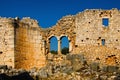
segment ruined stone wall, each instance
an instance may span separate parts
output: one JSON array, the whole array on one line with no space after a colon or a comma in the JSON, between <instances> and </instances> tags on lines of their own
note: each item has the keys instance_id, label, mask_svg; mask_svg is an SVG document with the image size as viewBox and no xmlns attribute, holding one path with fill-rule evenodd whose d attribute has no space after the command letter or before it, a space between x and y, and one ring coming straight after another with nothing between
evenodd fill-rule
<instances>
[{"instance_id":1,"label":"ruined stone wall","mask_svg":"<svg viewBox=\"0 0 120 80\"><path fill-rule=\"evenodd\" d=\"M45 54L43 50L44 50L43 48L42 35L39 27L38 27L36 22L32 21L29 21L32 19L26 18L22 20L19 23L18 27L16 29L16 37L15 52L15 68L20 68L29 69L34 67L39 68L44 66L46 61L45 57L44 53ZM30 23L27 23L28 22Z\"/></svg>"},{"instance_id":2,"label":"ruined stone wall","mask_svg":"<svg viewBox=\"0 0 120 80\"><path fill-rule=\"evenodd\" d=\"M120 29L119 31L120 27L120 12L118 10L114 9L110 10L87 10L83 12L76 15L76 37L77 35L76 40L76 45L88 45L86 44L91 45L102 45L102 39L105 39L105 46L110 47L119 48L120 46L119 47L120 41L120 34L119 36ZM102 19L105 19L103 18L107 18L109 19L109 23L108 26L103 25L102 23Z\"/></svg>"},{"instance_id":3,"label":"ruined stone wall","mask_svg":"<svg viewBox=\"0 0 120 80\"><path fill-rule=\"evenodd\" d=\"M14 24L14 19L8 18L0 18L0 65L5 65L12 66L14 69L14 36L15 38L14 33L14 26L13 22Z\"/></svg>"},{"instance_id":4,"label":"ruined stone wall","mask_svg":"<svg viewBox=\"0 0 120 80\"><path fill-rule=\"evenodd\" d=\"M74 33L75 29L75 17L73 15L69 15L67 16L66 16L60 19L57 23L55 23L57 24L52 27L47 29L44 29L44 33L46 33L45 36L46 36L45 41L46 39L48 50L48 54L50 51L50 40L52 37L56 37L58 41L58 50L59 54L61 50L59 50L60 46L61 48L61 43L60 45L62 37L67 37L69 41L69 46L70 50L69 48L70 52L72 51L72 47L74 46L75 42L75 31Z\"/></svg>"},{"instance_id":5,"label":"ruined stone wall","mask_svg":"<svg viewBox=\"0 0 120 80\"><path fill-rule=\"evenodd\" d=\"M39 26L37 21L29 18L24 18L20 20L18 19L20 18L0 18L0 64L2 65L6 65L11 66L16 68L20 68L29 69L35 67L40 68L44 66L45 66L47 58L50 57L46 55L48 55L50 51L50 41L51 37L55 36L57 38L58 42L58 53L61 54L61 48L60 50L61 44L61 40L64 36L68 37L69 43L69 50L71 54L74 53L80 53L85 55L86 59L88 59L88 62L97 61L98 61L103 65L115 65L120 63L120 33L120 11L116 9L106 10L97 9L93 9L91 10L86 10L82 12L75 15L69 15L62 18L52 27L50 28L44 29ZM103 19L108 19L108 26L103 25ZM104 40L104 44L102 43Z\"/></svg>"},{"instance_id":6,"label":"ruined stone wall","mask_svg":"<svg viewBox=\"0 0 120 80\"><path fill-rule=\"evenodd\" d=\"M85 55L88 59L88 61L94 61L98 60L101 64L106 65L104 64L111 65L115 65L119 64L120 58L119 59L120 47L120 33L119 35L120 29L120 13L117 9L113 9L111 10L85 10L85 11L80 13L76 15L76 44L75 42L76 48L75 53L81 53ZM108 26L103 25L102 20L105 18L109 19L109 23ZM105 42L103 45L102 41L104 38ZM116 59L113 58L115 57Z\"/></svg>"}]
</instances>

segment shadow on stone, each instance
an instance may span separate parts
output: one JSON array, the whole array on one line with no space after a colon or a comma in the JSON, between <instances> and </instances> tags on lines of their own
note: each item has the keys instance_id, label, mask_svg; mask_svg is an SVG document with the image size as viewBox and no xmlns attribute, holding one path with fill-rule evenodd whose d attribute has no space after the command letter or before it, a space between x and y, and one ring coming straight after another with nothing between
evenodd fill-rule
<instances>
[{"instance_id":1,"label":"shadow on stone","mask_svg":"<svg viewBox=\"0 0 120 80\"><path fill-rule=\"evenodd\" d=\"M18 74L20 75L12 76L12 80L34 80L29 74L28 72L23 72L25 73Z\"/></svg>"},{"instance_id":2,"label":"shadow on stone","mask_svg":"<svg viewBox=\"0 0 120 80\"><path fill-rule=\"evenodd\" d=\"M9 76L5 74L0 74L0 80L11 80L13 79Z\"/></svg>"}]
</instances>

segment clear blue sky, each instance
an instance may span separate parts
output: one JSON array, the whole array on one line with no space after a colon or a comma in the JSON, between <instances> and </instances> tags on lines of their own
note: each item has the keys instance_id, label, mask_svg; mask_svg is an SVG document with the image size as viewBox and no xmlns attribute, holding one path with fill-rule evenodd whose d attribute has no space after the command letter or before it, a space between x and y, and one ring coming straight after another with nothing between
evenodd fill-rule
<instances>
[{"instance_id":1,"label":"clear blue sky","mask_svg":"<svg viewBox=\"0 0 120 80\"><path fill-rule=\"evenodd\" d=\"M42 26L44 28L49 27L55 24L56 24L57 21L63 16L70 14L75 14L82 11L86 9L107 9L116 8L120 9L120 0L0 0L0 16L5 17L15 17L17 16L21 18L26 16L29 17L34 18L32 19L37 19L39 22L40 26Z\"/></svg>"},{"instance_id":2,"label":"clear blue sky","mask_svg":"<svg viewBox=\"0 0 120 80\"><path fill-rule=\"evenodd\" d=\"M0 16L5 17L13 17L13 18L17 16L21 18L24 17L30 17L34 19L38 20L39 23L41 27L45 28L50 27L56 24L56 23L61 17L66 15L73 14L73 15L77 13L85 10L86 9L107 9L116 8L120 9L120 0L0 0ZM53 49L57 49L54 47L53 47ZM54 46L54 45L53 43L52 46ZM66 45L68 44L63 44Z\"/></svg>"}]
</instances>

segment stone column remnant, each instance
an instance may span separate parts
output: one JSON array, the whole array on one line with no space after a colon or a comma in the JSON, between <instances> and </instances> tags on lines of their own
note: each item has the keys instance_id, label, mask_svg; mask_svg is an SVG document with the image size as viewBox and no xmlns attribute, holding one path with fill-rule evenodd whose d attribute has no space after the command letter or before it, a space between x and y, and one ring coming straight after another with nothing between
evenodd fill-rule
<instances>
[{"instance_id":1,"label":"stone column remnant","mask_svg":"<svg viewBox=\"0 0 120 80\"><path fill-rule=\"evenodd\" d=\"M59 38L58 41L58 54L61 54L61 42Z\"/></svg>"}]
</instances>

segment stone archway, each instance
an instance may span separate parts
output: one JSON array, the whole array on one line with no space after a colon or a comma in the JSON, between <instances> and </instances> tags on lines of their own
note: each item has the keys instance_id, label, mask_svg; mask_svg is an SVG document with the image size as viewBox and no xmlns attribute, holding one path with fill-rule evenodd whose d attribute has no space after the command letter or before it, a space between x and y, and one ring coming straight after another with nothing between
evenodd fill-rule
<instances>
[{"instance_id":1,"label":"stone archway","mask_svg":"<svg viewBox=\"0 0 120 80\"><path fill-rule=\"evenodd\" d=\"M62 48L61 48L61 41L63 37L66 37L68 41L68 44L69 45L68 48L69 48L69 52L71 52L72 51L72 44L70 38L67 35L60 35L60 36L52 35L47 38L47 49L48 51L47 52L50 53L51 50L51 43L55 43L50 41L54 37L55 37L57 42L55 45L57 49L56 50L58 54L60 54L61 55L61 50ZM57 46L56 45L57 45Z\"/></svg>"}]
</instances>

